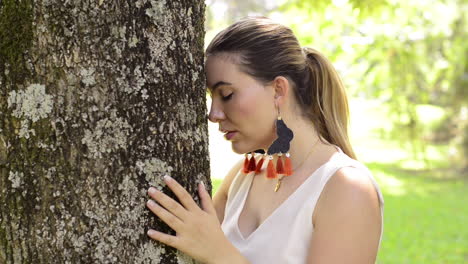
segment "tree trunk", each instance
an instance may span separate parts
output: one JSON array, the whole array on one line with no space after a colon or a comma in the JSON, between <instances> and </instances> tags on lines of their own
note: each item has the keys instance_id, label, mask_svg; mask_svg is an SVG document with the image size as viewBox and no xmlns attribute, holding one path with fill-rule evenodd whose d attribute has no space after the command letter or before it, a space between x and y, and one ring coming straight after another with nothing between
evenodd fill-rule
<instances>
[{"instance_id":1,"label":"tree trunk","mask_svg":"<svg viewBox=\"0 0 468 264\"><path fill-rule=\"evenodd\" d=\"M210 190L205 94L205 82L203 73L204 1L188 0L173 1L165 0L90 1L82 0L1 0L0 6L0 263L193 263L191 259L173 249L152 241L145 234L149 226L169 233L169 228L146 209L147 190L150 185L168 192L160 177L167 173L183 184L196 198L196 185L203 179Z\"/></svg>"}]
</instances>

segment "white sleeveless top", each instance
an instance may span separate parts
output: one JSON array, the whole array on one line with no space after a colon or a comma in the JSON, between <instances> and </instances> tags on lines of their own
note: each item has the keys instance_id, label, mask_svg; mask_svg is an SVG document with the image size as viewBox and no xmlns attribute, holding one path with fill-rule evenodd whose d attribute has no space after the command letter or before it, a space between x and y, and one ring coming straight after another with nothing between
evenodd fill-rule
<instances>
[{"instance_id":1,"label":"white sleeveless top","mask_svg":"<svg viewBox=\"0 0 468 264\"><path fill-rule=\"evenodd\" d=\"M367 168L359 162L352 159L340 150L334 154L329 161L325 163L315 171L267 218L248 237L244 238L238 227L238 219L243 208L255 173L243 174L240 170L233 180L229 189L222 229L231 243L253 264L273 263L284 264L297 264L306 263L310 243L314 229L312 222L312 216L317 202L327 182L336 171L344 167L353 167L360 170L371 179L379 198L382 218L383 222L383 210L384 200L378 185ZM382 228L380 241L382 237L383 223Z\"/></svg>"}]
</instances>

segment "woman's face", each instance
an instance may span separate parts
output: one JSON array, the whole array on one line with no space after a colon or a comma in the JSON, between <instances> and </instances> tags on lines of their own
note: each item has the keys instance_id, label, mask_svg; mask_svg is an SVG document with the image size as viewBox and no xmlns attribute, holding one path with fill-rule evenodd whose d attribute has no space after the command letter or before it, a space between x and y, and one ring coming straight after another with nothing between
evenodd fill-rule
<instances>
[{"instance_id":1,"label":"woman's face","mask_svg":"<svg viewBox=\"0 0 468 264\"><path fill-rule=\"evenodd\" d=\"M267 149L276 138L275 128L274 126L277 114L274 103L274 90L272 86L264 85L239 69L239 66L226 56L218 55L212 55L207 58L205 67L208 87L211 93L212 101L209 116L209 120L219 124L219 129L224 135L226 139L232 142L232 147L233 151L240 154L250 152L259 149Z\"/></svg>"}]
</instances>

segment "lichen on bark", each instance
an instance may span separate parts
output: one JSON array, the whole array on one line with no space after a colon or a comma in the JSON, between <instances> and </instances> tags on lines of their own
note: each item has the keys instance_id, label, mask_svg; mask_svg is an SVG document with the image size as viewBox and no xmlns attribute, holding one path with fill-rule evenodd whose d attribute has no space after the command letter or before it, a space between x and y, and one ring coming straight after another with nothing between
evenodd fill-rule
<instances>
[{"instance_id":1,"label":"lichen on bark","mask_svg":"<svg viewBox=\"0 0 468 264\"><path fill-rule=\"evenodd\" d=\"M147 187L155 186L169 193L160 176L169 174L183 184L196 200L196 185L201 180L209 183L209 169L204 80L202 71L203 59L203 27L204 1L91 1L17 1L7 0L0 2L0 202L0 263L83 263L192 263L190 259L173 249L150 241L145 232L151 226L170 233L174 232L149 213L145 206Z\"/></svg>"}]
</instances>

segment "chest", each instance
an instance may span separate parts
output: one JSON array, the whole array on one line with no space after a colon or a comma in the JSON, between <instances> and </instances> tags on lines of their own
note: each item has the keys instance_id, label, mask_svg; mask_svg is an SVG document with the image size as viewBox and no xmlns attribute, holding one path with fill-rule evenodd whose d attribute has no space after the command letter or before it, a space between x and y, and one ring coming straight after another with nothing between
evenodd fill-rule
<instances>
[{"instance_id":1,"label":"chest","mask_svg":"<svg viewBox=\"0 0 468 264\"><path fill-rule=\"evenodd\" d=\"M270 217L274 214L276 210L280 210L284 203L296 190L304 179L295 179L287 178L283 179L280 189L276 192L274 190L277 183L277 179L267 179L263 177L258 177L261 175L257 175L252 182L243 207L238 220L238 226L239 230L244 237L247 237L256 230Z\"/></svg>"}]
</instances>

